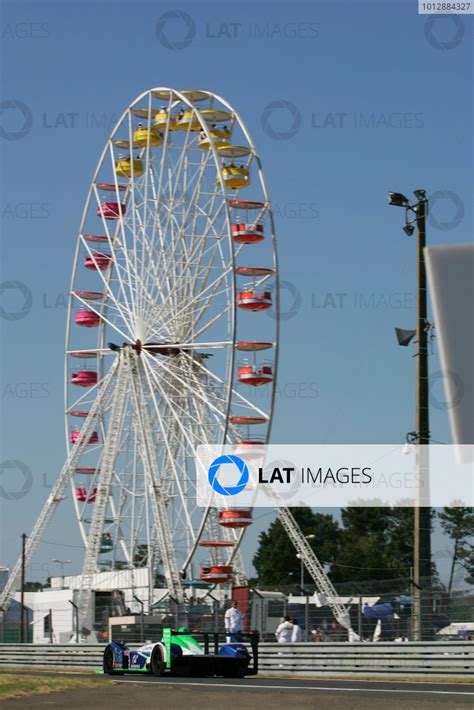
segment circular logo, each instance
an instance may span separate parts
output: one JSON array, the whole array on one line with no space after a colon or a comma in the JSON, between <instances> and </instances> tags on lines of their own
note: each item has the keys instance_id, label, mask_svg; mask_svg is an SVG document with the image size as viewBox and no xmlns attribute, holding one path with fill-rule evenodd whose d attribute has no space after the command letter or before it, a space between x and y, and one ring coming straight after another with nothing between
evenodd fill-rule
<instances>
[{"instance_id":1,"label":"circular logo","mask_svg":"<svg viewBox=\"0 0 474 710\"><path fill-rule=\"evenodd\" d=\"M449 370L439 370L431 375L429 380L430 390L429 398L431 405L437 409L445 411L457 407L461 402L464 396L464 384L462 379L456 372ZM439 399L434 391L435 386L438 381L443 382L450 393L450 399L447 400Z\"/></svg>"},{"instance_id":2,"label":"circular logo","mask_svg":"<svg viewBox=\"0 0 474 710\"><path fill-rule=\"evenodd\" d=\"M214 491L222 495L227 496L235 495L241 492L245 487L249 480L249 471L245 462L240 457L230 454L223 455L215 459L209 468L208 473L208 480L210 485ZM223 486L219 481L217 477L220 467L226 464L232 464L237 468L240 473L240 479L235 486Z\"/></svg>"},{"instance_id":3,"label":"circular logo","mask_svg":"<svg viewBox=\"0 0 474 710\"><path fill-rule=\"evenodd\" d=\"M460 17L454 14L448 15L440 15L429 16L426 21L424 30L425 36L428 42L433 48L442 50L455 48L462 41L464 34L464 25ZM446 28L446 23L451 23L453 30L453 34L443 41L436 33L436 26L439 29L442 22Z\"/></svg>"},{"instance_id":4,"label":"circular logo","mask_svg":"<svg viewBox=\"0 0 474 710\"><path fill-rule=\"evenodd\" d=\"M32 128L33 122L32 112L27 105L20 101L15 99L11 99L0 102L0 116L6 111L18 111L22 118L22 126L16 130L11 130L0 125L0 136L5 139L10 141L19 140L26 136Z\"/></svg>"},{"instance_id":5,"label":"circular logo","mask_svg":"<svg viewBox=\"0 0 474 710\"><path fill-rule=\"evenodd\" d=\"M13 469L19 471L23 478L23 483L20 489L15 491L7 490L2 486L0 484L0 498L3 498L7 500L19 500L29 493L33 485L33 476L31 471L27 465L20 461L16 460L7 460L0 463L0 476L6 475L7 478L11 480L12 476L11 471Z\"/></svg>"},{"instance_id":6,"label":"circular logo","mask_svg":"<svg viewBox=\"0 0 474 710\"><path fill-rule=\"evenodd\" d=\"M455 192L448 190L438 190L429 196L430 204L429 221L432 227L440 230L447 231L454 229L462 222L465 213L463 201ZM443 201L451 202L454 207L454 213L450 220L442 221L436 217L433 211L437 201L439 202Z\"/></svg>"},{"instance_id":7,"label":"circular logo","mask_svg":"<svg viewBox=\"0 0 474 710\"><path fill-rule=\"evenodd\" d=\"M280 289L280 307L279 316L280 320L288 320L294 317L300 310L302 302L302 297L300 292L294 284L288 281L280 281L279 287ZM281 306L282 294L284 291L288 292L290 299L290 305L284 308ZM264 312L271 318L275 318L276 314L273 309L268 309Z\"/></svg>"},{"instance_id":8,"label":"circular logo","mask_svg":"<svg viewBox=\"0 0 474 710\"><path fill-rule=\"evenodd\" d=\"M196 25L194 19L188 14L181 10L170 10L163 13L156 24L156 36L163 47L172 50L178 50L183 49L190 45L194 38L196 33ZM176 20L184 27L184 34L177 38L171 38L169 31L169 25L173 23L176 24Z\"/></svg>"},{"instance_id":9,"label":"circular logo","mask_svg":"<svg viewBox=\"0 0 474 710\"><path fill-rule=\"evenodd\" d=\"M292 479L291 485L285 489L278 489L277 497L281 500L288 500L293 499L293 505L299 502L295 498L301 486L301 477L295 476ZM271 478L272 474L276 468L281 470L285 468L291 468L297 470L297 468L294 463L288 460L280 459L265 465L263 469L263 476L268 480ZM302 506L306 505L306 501L299 501Z\"/></svg>"},{"instance_id":10,"label":"circular logo","mask_svg":"<svg viewBox=\"0 0 474 710\"><path fill-rule=\"evenodd\" d=\"M286 140L291 138L297 134L301 126L301 114L297 107L291 102L284 99L278 99L268 104L263 111L261 119L262 128L267 135L276 140ZM277 114L281 118L282 114L286 116L286 120L289 125L285 128L275 126Z\"/></svg>"},{"instance_id":11,"label":"circular logo","mask_svg":"<svg viewBox=\"0 0 474 710\"><path fill-rule=\"evenodd\" d=\"M6 320L19 320L25 317L31 310L33 300L31 290L22 282L14 280L12 281L5 281L0 284L0 297L8 290L18 289L24 298L23 306L17 311L8 311L0 304L0 317Z\"/></svg>"}]
</instances>

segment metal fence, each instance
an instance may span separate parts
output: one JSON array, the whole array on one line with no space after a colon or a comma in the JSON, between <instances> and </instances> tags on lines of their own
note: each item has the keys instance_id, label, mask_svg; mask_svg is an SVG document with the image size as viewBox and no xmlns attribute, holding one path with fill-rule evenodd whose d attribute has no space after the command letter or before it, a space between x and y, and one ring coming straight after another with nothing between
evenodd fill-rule
<instances>
[{"instance_id":1,"label":"metal fence","mask_svg":"<svg viewBox=\"0 0 474 710\"><path fill-rule=\"evenodd\" d=\"M335 584L336 590L340 598L349 610L352 627L364 641L381 640L392 641L400 639L413 641L414 618L413 591L412 581L408 578L384 579ZM265 617L274 619L288 615L296 620L303 630L303 640L332 641L347 641L347 634L338 625L331 612L329 606L316 604L317 591L313 584L305 583L303 587L299 584L265 588L271 591L282 593L282 597L268 602L265 608ZM452 623L464 623L474 629L474 593L472 589L453 590L449 596L439 584L435 585L432 580L421 581L425 589L429 587L431 602L423 620L432 640L436 639L439 631ZM265 633L263 618L255 627Z\"/></svg>"},{"instance_id":2,"label":"metal fence","mask_svg":"<svg viewBox=\"0 0 474 710\"><path fill-rule=\"evenodd\" d=\"M280 675L290 673L297 676L395 677L452 677L461 678L474 676L474 643L453 642L439 643L355 643L351 644L323 643L319 644L309 643L288 644L260 643L259 664L261 675ZM104 645L78 645L0 644L0 667L12 666L30 668L60 668L82 670L101 669Z\"/></svg>"},{"instance_id":3,"label":"metal fence","mask_svg":"<svg viewBox=\"0 0 474 710\"><path fill-rule=\"evenodd\" d=\"M343 642L348 640L347 632L339 626L327 604L315 594L316 588L306 582L304 586L290 585L273 588L266 587L266 592L251 590L247 601L241 606L245 619L245 628L258 630L263 641L275 642L275 629L286 614L295 619L302 630L302 641ZM413 640L413 609L410 579L401 579L357 582L336 585L337 593L350 612L352 627L363 641ZM229 601L218 601L209 594L203 598L191 597L186 604L178 606L168 599L162 601L141 618L139 605L130 612L135 615L135 621L117 630L122 639L133 644L156 638L162 627L170 626L176 628L183 626L204 631L224 628L224 614ZM455 590L449 597L443 589L433 587L428 621L431 639L436 639L439 630L453 622L463 622L474 630L474 594L468 590ZM32 641L32 629L36 632L35 640L43 643L50 639L53 643L65 643L77 636L72 606L70 609L51 609L51 619L47 615L26 624L25 640ZM109 618L115 618L113 607L101 606L93 631L97 634L79 640L86 641L106 641L110 639ZM18 620L9 622L0 616L0 643L14 643L20 640ZM37 633L41 628L42 638Z\"/></svg>"}]
</instances>

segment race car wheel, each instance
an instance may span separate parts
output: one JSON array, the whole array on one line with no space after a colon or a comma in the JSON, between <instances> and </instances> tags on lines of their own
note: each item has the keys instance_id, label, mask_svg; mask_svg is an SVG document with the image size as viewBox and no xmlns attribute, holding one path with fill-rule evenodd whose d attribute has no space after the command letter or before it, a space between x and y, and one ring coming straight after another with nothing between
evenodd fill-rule
<instances>
[{"instance_id":1,"label":"race car wheel","mask_svg":"<svg viewBox=\"0 0 474 710\"><path fill-rule=\"evenodd\" d=\"M103 670L105 674L112 675L123 675L123 672L114 670L114 653L112 647L107 647L104 653L103 664Z\"/></svg>"},{"instance_id":2,"label":"race car wheel","mask_svg":"<svg viewBox=\"0 0 474 710\"><path fill-rule=\"evenodd\" d=\"M161 676L165 669L165 663L164 663L161 651L159 647L155 647L152 653L150 661L150 670L153 676Z\"/></svg>"}]
</instances>

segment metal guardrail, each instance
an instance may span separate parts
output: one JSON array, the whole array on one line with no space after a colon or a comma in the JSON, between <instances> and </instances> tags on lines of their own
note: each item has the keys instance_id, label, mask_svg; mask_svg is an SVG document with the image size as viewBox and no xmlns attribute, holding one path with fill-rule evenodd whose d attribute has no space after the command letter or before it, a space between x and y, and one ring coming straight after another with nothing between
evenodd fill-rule
<instances>
[{"instance_id":1,"label":"metal guardrail","mask_svg":"<svg viewBox=\"0 0 474 710\"><path fill-rule=\"evenodd\" d=\"M259 647L260 673L266 675L286 674L324 676L403 676L474 677L474 642L394 643L303 643L293 644L261 643ZM0 666L45 667L84 669L101 668L104 644L71 645L1 644L0 649Z\"/></svg>"}]
</instances>

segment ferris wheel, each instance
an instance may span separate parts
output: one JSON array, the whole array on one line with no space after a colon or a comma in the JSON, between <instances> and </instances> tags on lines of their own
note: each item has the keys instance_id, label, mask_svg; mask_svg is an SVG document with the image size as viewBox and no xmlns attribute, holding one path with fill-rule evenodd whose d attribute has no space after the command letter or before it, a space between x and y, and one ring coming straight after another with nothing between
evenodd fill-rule
<instances>
[{"instance_id":1,"label":"ferris wheel","mask_svg":"<svg viewBox=\"0 0 474 710\"><path fill-rule=\"evenodd\" d=\"M72 271L65 347L65 421L68 456L26 543L24 555L16 563L0 596L0 612L9 606L24 564L29 563L55 512L70 491L85 550L79 598L81 624L89 611L95 572L148 567L149 604L159 572L172 599L182 602L186 584L206 583L210 586L246 582L240 548L243 536L252 523L252 510L233 507L215 509L197 506L195 458L198 445L231 445L236 453L248 458L262 455L270 434L274 405L279 333L278 328L279 297L274 222L261 164L255 145L239 115L225 100L208 91L155 88L144 92L127 107L105 144L90 186L80 225ZM350 620L322 566L287 508L279 507L278 517L318 588L329 600L336 618L350 630Z\"/></svg>"},{"instance_id":2,"label":"ferris wheel","mask_svg":"<svg viewBox=\"0 0 474 710\"><path fill-rule=\"evenodd\" d=\"M269 438L274 402L278 336L278 278L273 219L260 161L254 144L239 115L226 101L208 91L155 88L140 95L123 113L102 151L86 200L78 236L71 281L65 353L65 414L68 457L28 542L28 559L70 484L74 507L85 548L80 600L81 614L86 612L94 572L148 566L150 593L158 570L174 600L182 601L184 585L193 579L218 585L246 579L239 548L244 534L252 522L251 510L202 508L196 505L195 455L198 444L231 444L237 453L265 444Z\"/></svg>"}]
</instances>

